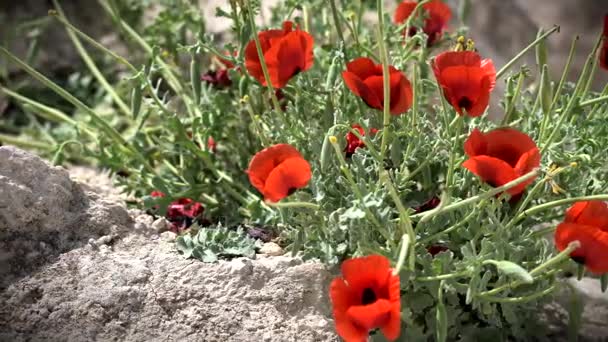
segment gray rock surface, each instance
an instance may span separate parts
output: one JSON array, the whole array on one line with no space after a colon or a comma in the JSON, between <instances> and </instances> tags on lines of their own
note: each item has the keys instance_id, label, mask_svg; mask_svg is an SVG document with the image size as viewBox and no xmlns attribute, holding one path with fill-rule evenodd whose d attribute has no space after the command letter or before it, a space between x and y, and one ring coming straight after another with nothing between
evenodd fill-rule
<instances>
[{"instance_id":1,"label":"gray rock surface","mask_svg":"<svg viewBox=\"0 0 608 342\"><path fill-rule=\"evenodd\" d=\"M51 166L37 157L12 147L0 147L0 210L3 220L0 226L0 341L316 341L336 341L326 292L331 275L322 264L285 257L260 256L257 260L243 259L207 264L194 260L186 260L177 252L172 243L153 228L154 219L139 210L127 210L123 203L106 199L113 193L99 176L86 178L93 183L85 186L71 180L66 170Z\"/></svg>"},{"instance_id":2,"label":"gray rock surface","mask_svg":"<svg viewBox=\"0 0 608 342\"><path fill-rule=\"evenodd\" d=\"M134 234L125 237L111 245L98 247L88 246L62 254L57 261L40 271L12 284L0 296L0 340L7 341L43 340L88 341L299 341L330 341L335 340L326 297L326 286L330 276L321 264L303 262L287 257L261 258L257 260L239 259L212 264L185 259L176 252L172 244Z\"/></svg>"}]
</instances>

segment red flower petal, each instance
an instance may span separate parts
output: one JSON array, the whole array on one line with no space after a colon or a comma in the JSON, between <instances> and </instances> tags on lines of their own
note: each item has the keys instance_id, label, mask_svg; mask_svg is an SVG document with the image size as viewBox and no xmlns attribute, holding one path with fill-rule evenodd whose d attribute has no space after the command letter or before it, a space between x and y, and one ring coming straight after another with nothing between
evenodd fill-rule
<instances>
[{"instance_id":1,"label":"red flower petal","mask_svg":"<svg viewBox=\"0 0 608 342\"><path fill-rule=\"evenodd\" d=\"M486 137L479 129L475 128L470 134L464 144L464 150L468 157L473 157L479 155L483 155L487 154L487 141Z\"/></svg>"},{"instance_id":2,"label":"red flower petal","mask_svg":"<svg viewBox=\"0 0 608 342\"><path fill-rule=\"evenodd\" d=\"M361 97L368 106L377 109L382 107L380 99L376 96L375 92L371 90L369 86L364 83L363 80L353 73L345 70L342 74L344 81L346 85L356 96Z\"/></svg>"},{"instance_id":3,"label":"red flower petal","mask_svg":"<svg viewBox=\"0 0 608 342\"><path fill-rule=\"evenodd\" d=\"M564 222L595 226L604 231L608 231L608 205L602 201L584 201L582 202L578 202L568 209Z\"/></svg>"},{"instance_id":4,"label":"red flower petal","mask_svg":"<svg viewBox=\"0 0 608 342\"><path fill-rule=\"evenodd\" d=\"M417 4L415 1L402 1L398 6L394 14L394 18L393 18L395 23L400 24L407 20L413 11Z\"/></svg>"},{"instance_id":5,"label":"red flower petal","mask_svg":"<svg viewBox=\"0 0 608 342\"><path fill-rule=\"evenodd\" d=\"M305 187L311 179L311 171L309 163L302 158L291 158L284 161L272 170L266 181L263 193L266 200L276 202L286 197L297 189Z\"/></svg>"},{"instance_id":6,"label":"red flower petal","mask_svg":"<svg viewBox=\"0 0 608 342\"><path fill-rule=\"evenodd\" d=\"M570 256L574 259L585 264L589 270L597 274L602 274L608 272L608 232L600 230L598 227L573 223L564 222L558 225L555 234L555 239L556 247L561 251L565 249L570 242L578 240L581 243L581 247L572 252Z\"/></svg>"},{"instance_id":7,"label":"red flower petal","mask_svg":"<svg viewBox=\"0 0 608 342\"><path fill-rule=\"evenodd\" d=\"M370 58L362 57L363 58L358 58L346 64L347 71L353 73L362 79L366 79L372 76L382 76L382 69L378 74L376 65Z\"/></svg>"},{"instance_id":8,"label":"red flower petal","mask_svg":"<svg viewBox=\"0 0 608 342\"><path fill-rule=\"evenodd\" d=\"M278 144L265 149L257 153L252 159L247 171L251 184L264 195L265 199L271 201L278 201L287 196L294 190L306 186L311 177L311 173L310 166L307 161L303 159L299 152L293 146L286 144Z\"/></svg>"},{"instance_id":9,"label":"red flower petal","mask_svg":"<svg viewBox=\"0 0 608 342\"><path fill-rule=\"evenodd\" d=\"M347 87L357 96L361 98L369 107L382 110L384 106L384 89L382 68L382 64L374 64L371 59L362 57L354 60L347 64L347 70L342 73L343 78ZM389 86L391 87L390 96L390 113L394 115L400 114L406 111L410 108L413 101L413 92L409 80L398 70L389 65L389 73L390 77Z\"/></svg>"},{"instance_id":10,"label":"red flower petal","mask_svg":"<svg viewBox=\"0 0 608 342\"><path fill-rule=\"evenodd\" d=\"M355 303L351 302L353 297L349 288L342 278L338 277L331 282L330 289L330 296L333 306L333 313L337 332L346 342L355 341L367 342L368 331L356 325L353 321L348 318L347 313L348 308Z\"/></svg>"},{"instance_id":11,"label":"red flower petal","mask_svg":"<svg viewBox=\"0 0 608 342\"><path fill-rule=\"evenodd\" d=\"M501 186L519 177L518 175L510 165L504 161L497 158L482 155L473 157L464 162L462 166L466 168L479 177L486 183L487 183L494 187ZM524 190L525 186L519 185L508 190L509 194L514 196L520 193Z\"/></svg>"},{"instance_id":12,"label":"red flower petal","mask_svg":"<svg viewBox=\"0 0 608 342\"><path fill-rule=\"evenodd\" d=\"M499 158L505 161L514 167L516 165L523 154L533 149L537 148L536 143L526 134L511 128L500 128L491 131L485 134L485 140L487 143L487 150L485 154Z\"/></svg>"},{"instance_id":13,"label":"red flower petal","mask_svg":"<svg viewBox=\"0 0 608 342\"><path fill-rule=\"evenodd\" d=\"M449 6L439 0L433 0L423 5L423 11L417 13L420 15L425 15L425 19L423 31L428 35L428 45L430 45L438 39L449 21L452 14ZM400 24L404 23L411 15L417 3L413 1L403 1L398 5L393 18L395 23ZM411 35L415 34L416 30L412 30L408 33Z\"/></svg>"},{"instance_id":14,"label":"red flower petal","mask_svg":"<svg viewBox=\"0 0 608 342\"><path fill-rule=\"evenodd\" d=\"M410 82L405 78L401 72L397 71L390 74L390 91L391 95L390 108L390 114L395 115L401 114L405 112L412 106L413 102L413 91Z\"/></svg>"},{"instance_id":15,"label":"red flower petal","mask_svg":"<svg viewBox=\"0 0 608 342\"><path fill-rule=\"evenodd\" d=\"M387 339L394 340L399 336L401 323L400 316L400 287L399 276L393 275L388 261L385 257L377 255L346 260L342 265L343 278L339 277L332 282L330 292L338 334L347 341L365 341L369 330L376 328L380 328Z\"/></svg>"},{"instance_id":16,"label":"red flower petal","mask_svg":"<svg viewBox=\"0 0 608 342\"><path fill-rule=\"evenodd\" d=\"M390 302L385 299L380 299L372 304L368 305L351 306L347 311L347 317L356 325L363 328L368 331L377 327L384 326L389 320L392 308Z\"/></svg>"},{"instance_id":17,"label":"red flower petal","mask_svg":"<svg viewBox=\"0 0 608 342\"><path fill-rule=\"evenodd\" d=\"M263 31L259 33L259 38L271 81L274 88L283 88L291 78L298 73L309 69L314 63L313 48L314 40L312 36L306 32L297 29L293 32L293 22L287 21L283 23L283 30L273 30ZM263 74L254 39L248 43L245 52L245 64L247 69L251 76L255 78L263 85L267 84Z\"/></svg>"},{"instance_id":18,"label":"red flower petal","mask_svg":"<svg viewBox=\"0 0 608 342\"><path fill-rule=\"evenodd\" d=\"M454 52L445 52L439 55L431 62L434 73L444 93L445 97L458 113L462 115L465 109L468 116L474 117L482 115L489 103L490 93L494 88L496 79L496 75L494 66L491 60L481 60L480 56L475 52L471 51L458 51Z\"/></svg>"}]
</instances>

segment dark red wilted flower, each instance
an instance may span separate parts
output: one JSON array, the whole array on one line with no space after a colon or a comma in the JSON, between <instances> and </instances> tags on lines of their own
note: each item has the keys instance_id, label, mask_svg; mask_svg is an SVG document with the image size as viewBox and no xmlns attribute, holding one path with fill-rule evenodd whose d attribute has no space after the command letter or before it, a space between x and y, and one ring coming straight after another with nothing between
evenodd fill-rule
<instances>
[{"instance_id":1,"label":"dark red wilted flower","mask_svg":"<svg viewBox=\"0 0 608 342\"><path fill-rule=\"evenodd\" d=\"M347 144L344 150L347 159L353 155L357 148L365 148L365 143L361 140L353 133L350 130L346 135ZM357 130L361 136L365 136L365 132L362 126L358 124L352 124L352 128ZM371 128L369 133L373 134L377 133L378 130L374 128Z\"/></svg>"},{"instance_id":2,"label":"dark red wilted flower","mask_svg":"<svg viewBox=\"0 0 608 342\"><path fill-rule=\"evenodd\" d=\"M381 110L384 108L383 75L382 64L375 64L370 58L360 57L346 64L347 70L342 73L343 78L346 85L354 94L362 99L369 107ZM389 66L390 82L390 114L397 115L404 113L411 107L413 100L413 93L411 85L409 81L404 74L392 66Z\"/></svg>"},{"instance_id":3,"label":"dark red wilted flower","mask_svg":"<svg viewBox=\"0 0 608 342\"><path fill-rule=\"evenodd\" d=\"M491 92L495 86L496 78L496 72L492 60L488 59L482 59L475 51L450 51L439 54L430 62L436 78L443 91L444 96L459 114L463 115L465 110L467 115L471 117L476 117L482 115L488 106Z\"/></svg>"},{"instance_id":4,"label":"dark red wilted flower","mask_svg":"<svg viewBox=\"0 0 608 342\"><path fill-rule=\"evenodd\" d=\"M440 0L432 0L422 6L422 11L418 12L418 15L422 14L425 17L423 31L428 37L427 45L431 45L435 42L440 39L443 32L452 16L452 12L447 4ZM410 16L418 3L415 1L407 1L407 0L400 3L397 8L394 15L394 22L397 24L403 24ZM416 33L416 28L412 27L408 33L411 36Z\"/></svg>"},{"instance_id":5,"label":"dark red wilted flower","mask_svg":"<svg viewBox=\"0 0 608 342\"><path fill-rule=\"evenodd\" d=\"M465 142L464 149L469 159L461 165L466 168L491 186L496 187L503 185L530 172L539 166L541 158L539 149L534 141L527 135L517 130L510 128L499 128L484 134L477 129L473 130ZM506 191L512 196L516 196L522 193L528 185L532 183L535 178L532 178Z\"/></svg>"},{"instance_id":6,"label":"dark red wilted flower","mask_svg":"<svg viewBox=\"0 0 608 342\"><path fill-rule=\"evenodd\" d=\"M434 256L440 253L445 251L449 251L449 248L445 246L437 244L433 245L431 245L426 248L428 253L432 255L430 256Z\"/></svg>"},{"instance_id":7,"label":"dark red wilted flower","mask_svg":"<svg viewBox=\"0 0 608 342\"><path fill-rule=\"evenodd\" d=\"M555 234L555 242L557 249L561 251L565 249L570 242L578 240L582 245L570 254L571 258L577 262L583 264L592 272L598 274L603 274L608 272L608 207L604 201L585 201L583 202L578 202L571 206L566 213L564 221L558 225Z\"/></svg>"},{"instance_id":8,"label":"dark red wilted flower","mask_svg":"<svg viewBox=\"0 0 608 342\"><path fill-rule=\"evenodd\" d=\"M201 216L204 212L204 208L201 203L195 201L189 198L179 198L181 199L171 202L167 208L166 218L171 224L171 230L175 232L180 232L192 225L193 221ZM165 193L158 191L152 191L150 196L155 197L165 197Z\"/></svg>"},{"instance_id":9,"label":"dark red wilted flower","mask_svg":"<svg viewBox=\"0 0 608 342\"><path fill-rule=\"evenodd\" d=\"M263 53L268 69L271 82L274 88L283 88L293 76L312 67L314 59L313 52L314 39L310 34L297 28L293 31L293 23L290 21L284 21L282 29L274 29L260 32L258 35L261 45ZM263 85L267 85L262 69L256 46L254 40L251 40L246 47L245 52L245 65L250 75L255 78Z\"/></svg>"},{"instance_id":10,"label":"dark red wilted flower","mask_svg":"<svg viewBox=\"0 0 608 342\"><path fill-rule=\"evenodd\" d=\"M219 89L229 87L232 83L231 79L229 78L228 69L217 69L219 70L209 71L200 78L207 83Z\"/></svg>"},{"instance_id":11,"label":"dark red wilted flower","mask_svg":"<svg viewBox=\"0 0 608 342\"><path fill-rule=\"evenodd\" d=\"M605 69L608 70L608 15L607 13L604 17L603 38L603 40L600 52L600 66Z\"/></svg>"},{"instance_id":12,"label":"dark red wilted flower","mask_svg":"<svg viewBox=\"0 0 608 342\"><path fill-rule=\"evenodd\" d=\"M308 183L311 177L311 170L309 164L293 146L286 144L278 144L267 148L255 154L250 162L247 172L251 183L256 189L262 193L265 199L272 202L276 202L288 196L296 190L305 187Z\"/></svg>"},{"instance_id":13,"label":"dark red wilted flower","mask_svg":"<svg viewBox=\"0 0 608 342\"><path fill-rule=\"evenodd\" d=\"M380 328L386 339L393 341L399 337L401 325L400 310L400 281L399 276L393 274L389 261L386 257L378 255L372 255L363 257L350 259L343 262L341 268L342 277L335 277L330 286L330 295L333 306L333 312L337 333L347 342L366 341L370 330Z\"/></svg>"},{"instance_id":14,"label":"dark red wilted flower","mask_svg":"<svg viewBox=\"0 0 608 342\"><path fill-rule=\"evenodd\" d=\"M424 203L414 208L415 213L420 213L431 210L437 207L440 203L440 198L436 196L434 196Z\"/></svg>"}]
</instances>

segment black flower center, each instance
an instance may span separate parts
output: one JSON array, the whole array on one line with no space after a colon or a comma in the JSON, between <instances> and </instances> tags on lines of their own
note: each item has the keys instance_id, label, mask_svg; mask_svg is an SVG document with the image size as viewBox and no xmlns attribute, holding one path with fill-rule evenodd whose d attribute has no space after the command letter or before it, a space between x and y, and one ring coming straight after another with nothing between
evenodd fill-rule
<instances>
[{"instance_id":1,"label":"black flower center","mask_svg":"<svg viewBox=\"0 0 608 342\"><path fill-rule=\"evenodd\" d=\"M585 263L585 257L581 256L572 256L571 259L577 263L580 264L584 265Z\"/></svg>"},{"instance_id":2,"label":"black flower center","mask_svg":"<svg viewBox=\"0 0 608 342\"><path fill-rule=\"evenodd\" d=\"M473 104L473 102L467 97L462 97L458 102L458 107L464 109L468 111L470 110Z\"/></svg>"},{"instance_id":3,"label":"black flower center","mask_svg":"<svg viewBox=\"0 0 608 342\"><path fill-rule=\"evenodd\" d=\"M288 189L287 196L289 196L294 193L297 189L298 188L292 187Z\"/></svg>"},{"instance_id":4,"label":"black flower center","mask_svg":"<svg viewBox=\"0 0 608 342\"><path fill-rule=\"evenodd\" d=\"M363 291L361 300L362 304L362 305L366 305L371 304L375 302L377 298L375 292L370 288L365 288Z\"/></svg>"}]
</instances>

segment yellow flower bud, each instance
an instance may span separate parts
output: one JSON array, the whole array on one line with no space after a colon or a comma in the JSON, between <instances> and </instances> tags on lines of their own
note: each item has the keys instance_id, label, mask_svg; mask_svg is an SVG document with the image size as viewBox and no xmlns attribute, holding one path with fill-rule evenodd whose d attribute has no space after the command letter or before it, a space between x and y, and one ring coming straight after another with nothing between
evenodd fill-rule
<instances>
[{"instance_id":1,"label":"yellow flower bud","mask_svg":"<svg viewBox=\"0 0 608 342\"><path fill-rule=\"evenodd\" d=\"M329 140L332 144L336 144L338 141L337 137L332 135L333 136L329 136L328 138Z\"/></svg>"}]
</instances>

